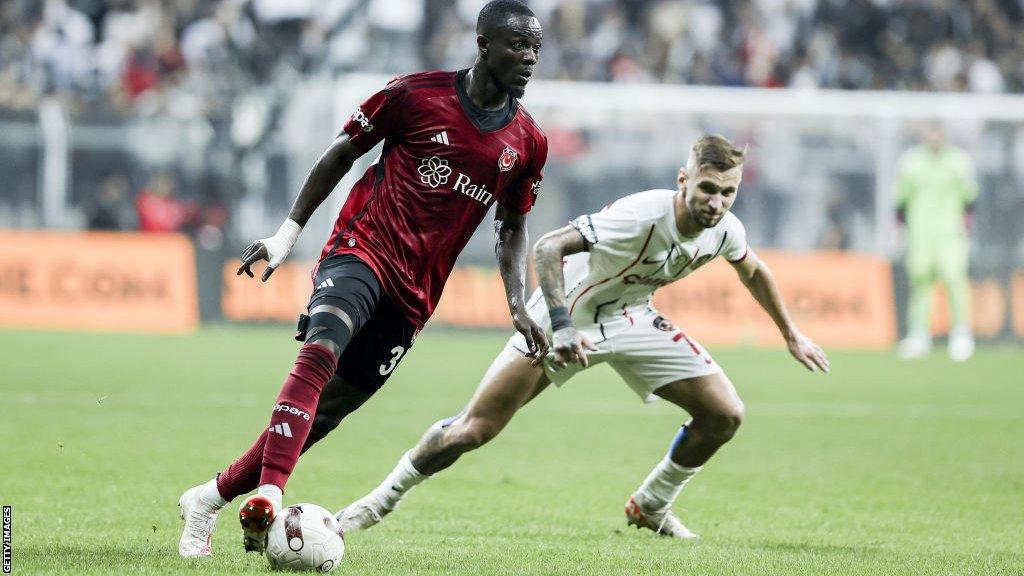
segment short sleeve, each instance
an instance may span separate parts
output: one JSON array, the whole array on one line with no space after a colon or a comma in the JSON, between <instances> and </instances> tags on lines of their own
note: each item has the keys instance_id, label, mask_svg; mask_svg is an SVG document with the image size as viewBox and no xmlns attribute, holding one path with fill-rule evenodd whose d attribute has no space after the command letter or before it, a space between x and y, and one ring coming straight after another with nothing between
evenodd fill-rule
<instances>
[{"instance_id":1,"label":"short sleeve","mask_svg":"<svg viewBox=\"0 0 1024 576\"><path fill-rule=\"evenodd\" d=\"M376 93L363 102L344 125L343 132L347 134L351 142L364 152L369 150L382 140L396 135L402 125L401 115L404 108L402 100L404 92L400 78L395 78L384 89Z\"/></svg>"},{"instance_id":2,"label":"short sleeve","mask_svg":"<svg viewBox=\"0 0 1024 576\"><path fill-rule=\"evenodd\" d=\"M511 186L506 195L503 195L502 205L521 214L530 212L540 192L541 183L543 179L543 169L546 163L548 148L546 137L542 135L538 141L537 148L531 157L524 172Z\"/></svg>"},{"instance_id":3,"label":"short sleeve","mask_svg":"<svg viewBox=\"0 0 1024 576\"><path fill-rule=\"evenodd\" d=\"M729 222L725 231L725 236L722 248L720 254L731 263L736 264L742 261L746 258L748 252L748 248L745 228L741 221L731 214L728 214Z\"/></svg>"},{"instance_id":4,"label":"short sleeve","mask_svg":"<svg viewBox=\"0 0 1024 576\"><path fill-rule=\"evenodd\" d=\"M638 219L636 213L628 205L628 200L624 199L616 202L597 213L581 215L570 222L570 225L577 229L586 241L591 253L614 253L618 251L624 246L631 245L638 236Z\"/></svg>"}]
</instances>

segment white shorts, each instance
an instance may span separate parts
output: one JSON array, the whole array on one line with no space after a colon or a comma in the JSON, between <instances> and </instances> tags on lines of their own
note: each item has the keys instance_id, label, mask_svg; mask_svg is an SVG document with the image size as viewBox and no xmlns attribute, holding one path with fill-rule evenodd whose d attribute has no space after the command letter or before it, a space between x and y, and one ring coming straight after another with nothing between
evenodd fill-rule
<instances>
[{"instance_id":1,"label":"white shorts","mask_svg":"<svg viewBox=\"0 0 1024 576\"><path fill-rule=\"evenodd\" d=\"M701 345L675 326L652 307L647 306L591 325L576 325L577 330L588 337L599 351L586 351L590 367L606 361L619 374L636 394L647 403L653 400L652 392L662 386L676 381L722 372L721 368ZM559 387L585 368L577 363L571 363L561 369L553 363L553 353L549 353L543 364L546 374ZM543 327L551 340L550 324L543 298L528 309L531 317ZM517 332L507 341L506 348L525 354L527 350L525 338Z\"/></svg>"}]
</instances>

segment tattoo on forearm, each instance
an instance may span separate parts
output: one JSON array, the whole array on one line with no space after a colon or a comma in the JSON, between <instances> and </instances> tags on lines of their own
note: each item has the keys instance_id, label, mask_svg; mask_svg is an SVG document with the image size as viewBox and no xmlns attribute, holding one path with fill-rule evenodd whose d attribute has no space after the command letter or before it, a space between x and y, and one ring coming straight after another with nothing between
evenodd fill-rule
<instances>
[{"instance_id":1,"label":"tattoo on forearm","mask_svg":"<svg viewBox=\"0 0 1024 576\"><path fill-rule=\"evenodd\" d=\"M583 251L586 247L585 241L578 231L570 226L547 235L538 242L534 252L538 281L549 309L565 305L565 293L563 267L562 260L565 256Z\"/></svg>"},{"instance_id":2,"label":"tattoo on forearm","mask_svg":"<svg viewBox=\"0 0 1024 576\"><path fill-rule=\"evenodd\" d=\"M565 305L565 295L563 270L560 251L545 243L539 245L535 253L536 268L538 281L544 295L548 308L552 308Z\"/></svg>"}]
</instances>

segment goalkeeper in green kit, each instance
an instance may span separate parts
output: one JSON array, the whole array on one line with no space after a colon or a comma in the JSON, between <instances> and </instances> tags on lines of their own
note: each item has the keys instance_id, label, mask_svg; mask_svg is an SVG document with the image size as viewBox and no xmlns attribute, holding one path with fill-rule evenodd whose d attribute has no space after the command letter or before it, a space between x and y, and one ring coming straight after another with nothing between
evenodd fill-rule
<instances>
[{"instance_id":1,"label":"goalkeeper in green kit","mask_svg":"<svg viewBox=\"0 0 1024 576\"><path fill-rule=\"evenodd\" d=\"M930 315L934 282L942 281L947 291L952 320L948 346L949 356L956 361L964 361L974 353L974 340L970 325L970 293L968 281L969 230L972 205L979 192L973 163L964 151L949 144L942 126L936 123L925 126L921 135L921 144L905 152L900 161L896 194L899 219L906 224L907 240L906 264L910 287L908 308L907 337L900 343L899 352L903 358L919 358L931 351Z\"/></svg>"}]
</instances>

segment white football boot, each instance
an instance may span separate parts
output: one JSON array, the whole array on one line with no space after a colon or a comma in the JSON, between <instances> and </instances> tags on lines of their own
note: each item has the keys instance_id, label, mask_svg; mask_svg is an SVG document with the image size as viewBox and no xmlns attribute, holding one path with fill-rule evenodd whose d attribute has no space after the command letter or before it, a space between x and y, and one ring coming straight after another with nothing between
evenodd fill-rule
<instances>
[{"instance_id":1,"label":"white football boot","mask_svg":"<svg viewBox=\"0 0 1024 576\"><path fill-rule=\"evenodd\" d=\"M931 352L932 346L932 340L930 335L926 332L913 332L907 335L899 344L898 349L898 353L901 358L905 360L913 360L920 359L926 356Z\"/></svg>"},{"instance_id":2,"label":"white football boot","mask_svg":"<svg viewBox=\"0 0 1024 576\"><path fill-rule=\"evenodd\" d=\"M184 558L203 557L208 557L212 555L211 539L213 530L220 511L199 499L204 485L200 485L189 489L180 497L178 504L180 511L180 516L184 522L184 528L179 543L179 555Z\"/></svg>"},{"instance_id":3,"label":"white football boot","mask_svg":"<svg viewBox=\"0 0 1024 576\"><path fill-rule=\"evenodd\" d=\"M948 354L951 360L958 362L962 362L967 360L973 355L975 348L975 343L973 335L969 327L956 327L950 331L948 345Z\"/></svg>"},{"instance_id":4,"label":"white football boot","mask_svg":"<svg viewBox=\"0 0 1024 576\"><path fill-rule=\"evenodd\" d=\"M639 505L637 495L633 494L627 501L625 505L625 512L627 520L627 525L632 525L638 528L648 528L657 534L669 537L688 540L697 539L698 535L686 528L675 514L671 511L671 505L667 505L660 509L654 510L645 509Z\"/></svg>"},{"instance_id":5,"label":"white football boot","mask_svg":"<svg viewBox=\"0 0 1024 576\"><path fill-rule=\"evenodd\" d=\"M243 545L246 551L253 551L262 553L265 549L267 533L276 516L282 504L265 495L257 493L245 499L241 504L239 510L239 519L243 532Z\"/></svg>"},{"instance_id":6,"label":"white football boot","mask_svg":"<svg viewBox=\"0 0 1024 576\"><path fill-rule=\"evenodd\" d=\"M381 522L382 518L394 510L386 507L374 497L373 493L370 493L338 512L335 517L343 534L347 534L354 531L367 529Z\"/></svg>"}]
</instances>

